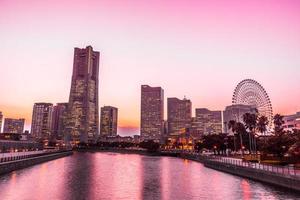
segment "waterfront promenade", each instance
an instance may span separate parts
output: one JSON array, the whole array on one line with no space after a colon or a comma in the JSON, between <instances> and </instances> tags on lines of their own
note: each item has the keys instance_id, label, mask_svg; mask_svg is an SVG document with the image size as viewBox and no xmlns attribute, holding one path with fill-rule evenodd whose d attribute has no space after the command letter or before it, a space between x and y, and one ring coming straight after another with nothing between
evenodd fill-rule
<instances>
[{"instance_id":1,"label":"waterfront promenade","mask_svg":"<svg viewBox=\"0 0 300 200\"><path fill-rule=\"evenodd\" d=\"M73 154L73 152L69 150L41 150L39 151L20 152L8 153L2 153L0 156L0 175L24 168L37 164L44 162L71 155Z\"/></svg>"}]
</instances>

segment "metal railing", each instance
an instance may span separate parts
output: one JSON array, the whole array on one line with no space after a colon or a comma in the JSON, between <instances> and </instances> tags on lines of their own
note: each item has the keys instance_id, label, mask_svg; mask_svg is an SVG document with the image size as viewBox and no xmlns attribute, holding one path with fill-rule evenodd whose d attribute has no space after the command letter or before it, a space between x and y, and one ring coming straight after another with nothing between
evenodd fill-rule
<instances>
[{"instance_id":1,"label":"metal railing","mask_svg":"<svg viewBox=\"0 0 300 200\"><path fill-rule=\"evenodd\" d=\"M269 164L255 163L247 161L244 161L241 159L226 157L214 156L210 156L206 159L213 161L224 163L226 164L235 166L248 168L262 171L270 173L274 173L282 175L295 176L298 178L300 178L300 169L294 166L288 165L289 166L285 166L273 165Z\"/></svg>"},{"instance_id":2,"label":"metal railing","mask_svg":"<svg viewBox=\"0 0 300 200\"><path fill-rule=\"evenodd\" d=\"M164 150L161 152L178 153L182 153L186 155L189 155L194 157L201 158L200 160L204 160L220 162L226 164L235 166L240 167L249 168L251 169L263 171L269 173L274 173L285 176L292 176L298 178L300 178L300 168L296 167L292 165L284 166L267 164L244 161L243 159L239 158L229 157L225 157L213 155L207 155L199 153L194 151L176 150Z\"/></svg>"},{"instance_id":3,"label":"metal railing","mask_svg":"<svg viewBox=\"0 0 300 200\"><path fill-rule=\"evenodd\" d=\"M0 163L3 163L11 161L20 160L28 158L37 156L42 154L55 152L58 150L38 150L36 151L30 151L16 152L0 153Z\"/></svg>"}]
</instances>

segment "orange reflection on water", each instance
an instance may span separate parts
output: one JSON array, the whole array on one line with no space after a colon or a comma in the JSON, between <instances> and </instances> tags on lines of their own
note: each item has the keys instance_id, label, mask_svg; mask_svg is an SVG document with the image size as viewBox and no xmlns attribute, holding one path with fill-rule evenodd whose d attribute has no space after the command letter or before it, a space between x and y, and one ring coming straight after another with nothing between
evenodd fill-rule
<instances>
[{"instance_id":1,"label":"orange reflection on water","mask_svg":"<svg viewBox=\"0 0 300 200\"><path fill-rule=\"evenodd\" d=\"M252 195L251 192L251 188L249 183L248 180L244 179L241 181L241 186L243 194L243 199L246 200L250 200Z\"/></svg>"}]
</instances>

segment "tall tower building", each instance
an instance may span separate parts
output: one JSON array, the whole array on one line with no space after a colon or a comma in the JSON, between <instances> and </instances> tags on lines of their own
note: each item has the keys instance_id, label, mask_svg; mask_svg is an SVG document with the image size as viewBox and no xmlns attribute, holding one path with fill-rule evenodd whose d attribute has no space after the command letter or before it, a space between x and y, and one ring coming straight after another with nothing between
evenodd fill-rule
<instances>
[{"instance_id":1,"label":"tall tower building","mask_svg":"<svg viewBox=\"0 0 300 200\"><path fill-rule=\"evenodd\" d=\"M183 133L184 133L189 129L191 125L192 115L192 105L190 100L186 99L181 100L177 98L168 98L167 101L168 106L167 104L168 111L167 109L168 119L168 134L172 136L177 136Z\"/></svg>"},{"instance_id":2,"label":"tall tower building","mask_svg":"<svg viewBox=\"0 0 300 200\"><path fill-rule=\"evenodd\" d=\"M19 119L5 118L4 123L4 127L3 132L6 133L13 133L22 134L24 129L24 127L25 119Z\"/></svg>"},{"instance_id":3,"label":"tall tower building","mask_svg":"<svg viewBox=\"0 0 300 200\"><path fill-rule=\"evenodd\" d=\"M99 65L99 61L100 53L93 50L91 46L87 46L85 49L75 48L74 53L73 70L71 86L70 94L69 98L68 117L67 122L66 131L68 135L68 140L72 140L72 143L87 142L85 143L94 141L99 133L99 119L98 96L98 87Z\"/></svg>"},{"instance_id":4,"label":"tall tower building","mask_svg":"<svg viewBox=\"0 0 300 200\"><path fill-rule=\"evenodd\" d=\"M51 133L52 115L53 104L51 103L35 103L33 109L32 119L31 130L31 135L36 139L49 140L50 138Z\"/></svg>"},{"instance_id":5,"label":"tall tower building","mask_svg":"<svg viewBox=\"0 0 300 200\"><path fill-rule=\"evenodd\" d=\"M0 134L2 129L3 115L1 111L0 110Z\"/></svg>"},{"instance_id":6,"label":"tall tower building","mask_svg":"<svg viewBox=\"0 0 300 200\"><path fill-rule=\"evenodd\" d=\"M68 103L58 103L54 106L53 107L52 117L51 132L51 138L54 139L59 139L59 140L64 138L64 134L66 119L67 110L68 106Z\"/></svg>"},{"instance_id":7,"label":"tall tower building","mask_svg":"<svg viewBox=\"0 0 300 200\"><path fill-rule=\"evenodd\" d=\"M164 118L164 92L162 88L160 87L151 87L147 85L142 85L141 88L141 136L145 138L154 139L158 139L163 134L164 126L163 120Z\"/></svg>"},{"instance_id":8,"label":"tall tower building","mask_svg":"<svg viewBox=\"0 0 300 200\"><path fill-rule=\"evenodd\" d=\"M117 127L118 113L118 109L114 107L110 106L105 106L101 108L101 112L100 129L100 135L103 136L117 136Z\"/></svg>"}]
</instances>

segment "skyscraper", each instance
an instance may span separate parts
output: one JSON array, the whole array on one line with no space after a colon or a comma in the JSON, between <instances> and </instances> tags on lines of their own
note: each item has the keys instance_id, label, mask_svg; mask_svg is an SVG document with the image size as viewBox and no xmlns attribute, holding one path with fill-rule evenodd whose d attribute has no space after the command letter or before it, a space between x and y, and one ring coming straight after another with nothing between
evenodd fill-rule
<instances>
[{"instance_id":1,"label":"skyscraper","mask_svg":"<svg viewBox=\"0 0 300 200\"><path fill-rule=\"evenodd\" d=\"M114 107L110 106L105 106L101 108L101 112L100 129L100 135L103 136L117 136L117 127L118 113L118 109Z\"/></svg>"},{"instance_id":2,"label":"skyscraper","mask_svg":"<svg viewBox=\"0 0 300 200\"><path fill-rule=\"evenodd\" d=\"M66 118L68 103L58 103L54 106L53 107L52 117L51 132L51 138L54 139L63 139L64 137L64 132L65 128Z\"/></svg>"},{"instance_id":3,"label":"skyscraper","mask_svg":"<svg viewBox=\"0 0 300 200\"><path fill-rule=\"evenodd\" d=\"M98 96L98 87L99 65L99 61L100 53L93 50L91 46L87 46L85 49L75 48L74 53L74 58L72 79L69 100L68 115L67 120L66 131L70 140L74 143L85 142L90 142L94 141L99 133L99 119Z\"/></svg>"},{"instance_id":4,"label":"skyscraper","mask_svg":"<svg viewBox=\"0 0 300 200\"><path fill-rule=\"evenodd\" d=\"M181 134L181 133L185 133L190 127L191 126L192 114L192 106L191 101L185 98L181 100L177 98L168 98L167 101L168 106L167 104L168 111L167 109L168 119L168 134L171 136L177 136Z\"/></svg>"},{"instance_id":5,"label":"skyscraper","mask_svg":"<svg viewBox=\"0 0 300 200\"><path fill-rule=\"evenodd\" d=\"M0 132L1 134L2 127L3 115L1 111L0 112Z\"/></svg>"},{"instance_id":6,"label":"skyscraper","mask_svg":"<svg viewBox=\"0 0 300 200\"><path fill-rule=\"evenodd\" d=\"M32 136L36 139L49 140L50 138L51 132L52 114L53 104L51 103L35 103L33 108L32 121L31 128L31 132Z\"/></svg>"},{"instance_id":7,"label":"skyscraper","mask_svg":"<svg viewBox=\"0 0 300 200\"><path fill-rule=\"evenodd\" d=\"M163 132L164 128L163 124L164 114L164 92L162 88L160 87L151 87L147 85L142 85L141 88L141 136L145 138L154 139L159 139Z\"/></svg>"},{"instance_id":8,"label":"skyscraper","mask_svg":"<svg viewBox=\"0 0 300 200\"><path fill-rule=\"evenodd\" d=\"M222 112L220 111L211 111L205 108L197 108L195 111L195 121L198 122L199 128L200 129L202 133L200 134L206 134L204 135L211 134L218 134L222 133Z\"/></svg>"},{"instance_id":9,"label":"skyscraper","mask_svg":"<svg viewBox=\"0 0 300 200\"><path fill-rule=\"evenodd\" d=\"M4 122L4 126L3 131L5 133L14 133L21 134L23 133L24 127L25 119L21 118L23 119L21 119L5 118Z\"/></svg>"}]
</instances>

